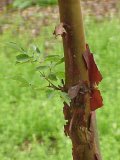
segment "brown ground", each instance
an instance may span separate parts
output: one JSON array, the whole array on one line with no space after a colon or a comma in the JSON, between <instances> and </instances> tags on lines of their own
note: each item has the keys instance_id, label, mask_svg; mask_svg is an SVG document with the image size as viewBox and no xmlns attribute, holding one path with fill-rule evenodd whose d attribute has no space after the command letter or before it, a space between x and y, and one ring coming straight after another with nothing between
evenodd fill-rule
<instances>
[{"instance_id":1,"label":"brown ground","mask_svg":"<svg viewBox=\"0 0 120 160\"><path fill-rule=\"evenodd\" d=\"M119 0L86 0L82 1L82 7L83 15L86 16L90 15L94 16L97 20L101 20L106 17L113 17L113 15L118 14L120 6L120 4ZM38 13L43 15L43 23L46 25L52 22L49 22L50 18L53 21L57 21L59 16L59 11L57 6L53 7L48 7L44 8L38 7L32 7L25 10L21 12L22 17L25 17L23 18L28 19L34 15Z\"/></svg>"},{"instance_id":2,"label":"brown ground","mask_svg":"<svg viewBox=\"0 0 120 160\"><path fill-rule=\"evenodd\" d=\"M9 26L15 22L16 16L16 15L20 15L20 16L24 22L25 25L24 25L22 29L25 30L26 28L26 24L30 24L29 26L32 34L36 36L39 34L39 29L41 26L45 26L50 25L53 23L57 24L58 22L59 24L59 13L58 6L53 6L55 7L31 7L21 11L17 11L1 12L2 15L0 19L1 24L0 25L0 30L1 34L3 29L4 32L4 29L9 28ZM86 16L92 15L98 21L100 21L107 17L108 18L110 18L114 16L119 14L120 3L119 0L83 0L82 3L82 7L83 15Z\"/></svg>"}]
</instances>

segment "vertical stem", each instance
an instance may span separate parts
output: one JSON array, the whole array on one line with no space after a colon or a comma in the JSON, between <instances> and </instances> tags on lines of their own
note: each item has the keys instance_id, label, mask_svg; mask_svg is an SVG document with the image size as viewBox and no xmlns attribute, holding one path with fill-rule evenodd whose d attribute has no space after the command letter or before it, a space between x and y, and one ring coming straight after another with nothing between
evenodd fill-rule
<instances>
[{"instance_id":1,"label":"vertical stem","mask_svg":"<svg viewBox=\"0 0 120 160\"><path fill-rule=\"evenodd\" d=\"M71 87L77 84L82 80L83 81L87 81L89 85L89 83L88 72L85 66L83 58L83 54L86 50L86 47L84 30L82 17L80 0L58 0L59 6L60 15L60 19L61 23L63 23L67 32L67 36L63 36L64 55L65 59L65 86L67 91L70 87ZM84 133L77 128L76 130L75 128L73 135L71 136L69 135L72 141L73 147L73 160L93 160L97 159L99 160L102 159L97 157L96 159L95 153L95 149L97 144L96 141L95 137L94 139L94 143L91 148L88 143L84 143L84 139L86 139L86 132L84 132ZM85 116L87 131L88 131L88 129L91 111L90 110L90 97L89 93L85 96L86 101ZM73 106L73 108L72 112L75 112L77 106ZM95 126L94 124L93 129L95 131ZM96 119L92 119L93 122ZM99 152L98 149L97 152Z\"/></svg>"},{"instance_id":2,"label":"vertical stem","mask_svg":"<svg viewBox=\"0 0 120 160\"><path fill-rule=\"evenodd\" d=\"M58 0L59 4L60 14L61 23L62 22L67 25L68 25L67 29L69 38L69 45L66 39L67 38L63 38L64 49L66 66L65 65L66 77L66 83L67 87L68 87L79 81L80 78L83 79L87 80L88 78L86 70L84 63L81 59L82 59L82 54L85 52L86 48L83 24L82 21L82 17L80 5L80 1L78 0ZM72 68L70 71L70 66ZM71 55L72 61L70 58ZM72 64L73 64L75 65L71 66ZM77 68L77 72L76 70ZM77 77L76 75L77 73ZM71 78L72 76L72 80Z\"/></svg>"}]
</instances>

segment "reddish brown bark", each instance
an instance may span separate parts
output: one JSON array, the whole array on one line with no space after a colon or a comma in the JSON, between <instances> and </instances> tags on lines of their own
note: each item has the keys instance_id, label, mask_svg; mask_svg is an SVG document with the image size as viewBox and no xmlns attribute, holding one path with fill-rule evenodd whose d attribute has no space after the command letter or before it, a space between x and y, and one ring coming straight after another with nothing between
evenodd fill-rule
<instances>
[{"instance_id":1,"label":"reddish brown bark","mask_svg":"<svg viewBox=\"0 0 120 160\"><path fill-rule=\"evenodd\" d=\"M73 160L101 160L96 131L95 124L95 112L91 112L90 103L90 90L89 71L86 67L85 61L84 60L83 55L86 51L86 46L84 32L82 17L80 4L80 0L58 0L59 4L60 16L61 23L63 28L58 28L59 30L60 35L62 35L63 39L64 52L65 62L65 89L71 97L71 103L69 107L66 103L64 107L64 113L66 121L67 119L67 123L65 126L65 134L69 136L72 142L73 149ZM60 31L65 31L63 32Z\"/></svg>"}]
</instances>

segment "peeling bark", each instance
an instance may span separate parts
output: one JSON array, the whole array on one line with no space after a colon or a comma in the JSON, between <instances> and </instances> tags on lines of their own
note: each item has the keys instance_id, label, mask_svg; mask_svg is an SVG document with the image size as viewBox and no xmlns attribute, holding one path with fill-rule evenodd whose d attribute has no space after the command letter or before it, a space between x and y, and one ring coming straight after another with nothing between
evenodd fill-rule
<instances>
[{"instance_id":1,"label":"peeling bark","mask_svg":"<svg viewBox=\"0 0 120 160\"><path fill-rule=\"evenodd\" d=\"M65 89L71 97L71 103L69 107L66 103L64 106L64 110L63 108L65 118L67 122L64 129L65 129L65 134L70 137L72 143L73 149L72 147L73 160L101 160L100 152L99 150L98 143L98 139L95 125L96 121L95 116L95 112L91 113L90 102L90 90L89 92L90 85L88 69L86 67L85 60L84 62L83 55L86 51L86 45L84 31L82 16L80 4L80 0L58 0L59 6L60 15L60 19L62 26L60 24L59 26L56 30L56 35L61 35L63 38L64 53L65 61Z\"/></svg>"}]
</instances>

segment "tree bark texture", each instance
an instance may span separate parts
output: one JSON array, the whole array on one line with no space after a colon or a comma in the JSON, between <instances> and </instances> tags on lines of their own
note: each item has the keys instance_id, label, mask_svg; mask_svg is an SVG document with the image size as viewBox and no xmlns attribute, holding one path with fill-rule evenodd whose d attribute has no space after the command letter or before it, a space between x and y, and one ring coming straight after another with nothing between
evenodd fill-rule
<instances>
[{"instance_id":1,"label":"tree bark texture","mask_svg":"<svg viewBox=\"0 0 120 160\"><path fill-rule=\"evenodd\" d=\"M80 0L58 0L60 15L60 20L64 27L66 31L66 34L62 36L63 38L64 53L65 61L65 89L68 93L70 88L74 90L75 88L74 86L78 87L79 86L83 87L87 85L89 87L90 84L88 75L88 71L86 68L85 63L83 59L83 55L86 51L86 46L84 30L81 9ZM72 100L70 105L69 107L66 103L64 107L64 113L66 121L67 119L67 123L65 126L65 132L70 138L71 139L73 148L72 147L73 160L101 160L100 151L99 151L97 134L96 129L96 125L95 112L91 112L90 107L90 96L89 92L86 92L86 93L83 97L82 94L78 94L76 98ZM75 91L72 91L72 95L73 93Z\"/></svg>"}]
</instances>

